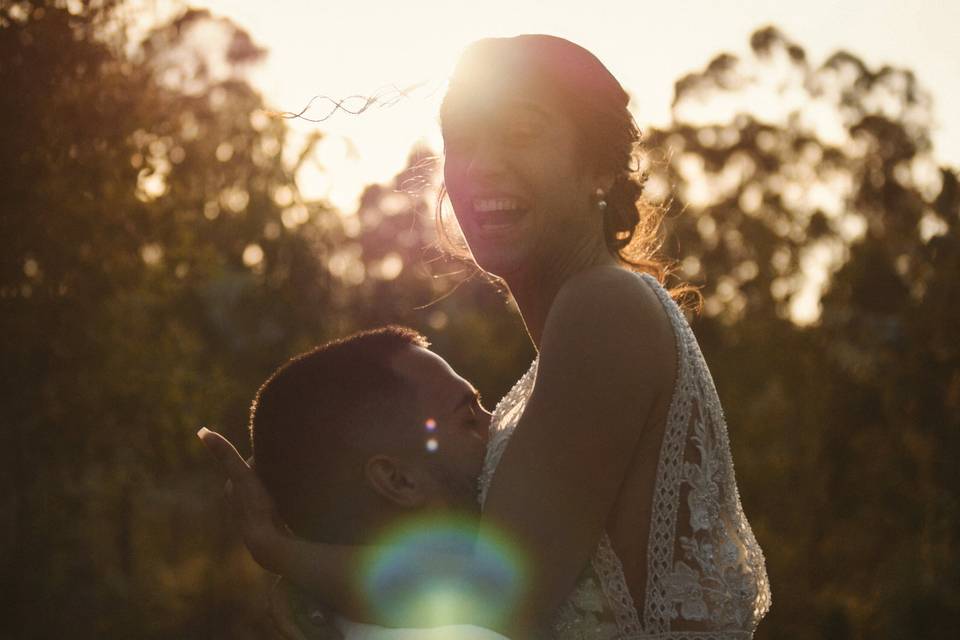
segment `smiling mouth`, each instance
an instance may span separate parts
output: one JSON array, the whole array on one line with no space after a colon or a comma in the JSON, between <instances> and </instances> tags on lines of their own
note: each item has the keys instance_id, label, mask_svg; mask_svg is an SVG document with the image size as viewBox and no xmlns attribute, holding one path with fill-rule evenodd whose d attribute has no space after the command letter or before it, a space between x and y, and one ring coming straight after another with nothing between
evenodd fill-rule
<instances>
[{"instance_id":1,"label":"smiling mouth","mask_svg":"<svg viewBox=\"0 0 960 640\"><path fill-rule=\"evenodd\" d=\"M490 197L488 198L474 198L472 202L473 208L473 218L481 231L494 232L506 230L518 224L525 216L527 209L519 199L511 197Z\"/></svg>"}]
</instances>

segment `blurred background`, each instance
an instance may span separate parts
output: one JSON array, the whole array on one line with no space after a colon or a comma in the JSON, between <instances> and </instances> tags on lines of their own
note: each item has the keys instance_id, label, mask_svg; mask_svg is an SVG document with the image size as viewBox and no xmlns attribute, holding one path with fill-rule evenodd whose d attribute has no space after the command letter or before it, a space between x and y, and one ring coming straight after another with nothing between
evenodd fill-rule
<instances>
[{"instance_id":1,"label":"blurred background","mask_svg":"<svg viewBox=\"0 0 960 640\"><path fill-rule=\"evenodd\" d=\"M0 14L0 623L1 638L271 638L263 613L269 580L246 555L223 509L220 478L193 434L203 424L223 431L247 451L245 415L258 384L288 356L346 332L392 322L414 326L494 404L534 356L504 292L436 249L434 227L439 168L436 105L457 52L476 37L538 31L569 37L596 52L632 94L645 145L639 161L649 173L647 197L668 209L664 252L678 263L676 278L702 286L705 308L692 322L716 379L729 422L742 500L766 556L775 602L757 638L940 638L960 627L960 472L960 186L960 49L955 36L960 7L949 3L690 3L626 9L623 3L386 3L241 2L0 1Z\"/></svg>"}]
</instances>

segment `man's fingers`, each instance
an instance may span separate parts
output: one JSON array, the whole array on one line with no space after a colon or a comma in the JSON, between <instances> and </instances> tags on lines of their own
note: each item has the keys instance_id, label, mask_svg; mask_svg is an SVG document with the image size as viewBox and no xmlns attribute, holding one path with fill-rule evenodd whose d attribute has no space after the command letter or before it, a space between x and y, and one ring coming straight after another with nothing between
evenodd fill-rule
<instances>
[{"instance_id":1,"label":"man's fingers","mask_svg":"<svg viewBox=\"0 0 960 640\"><path fill-rule=\"evenodd\" d=\"M249 481L251 474L250 468L234 446L220 434L202 427L197 434L201 440L217 461L230 480L237 484Z\"/></svg>"},{"instance_id":2,"label":"man's fingers","mask_svg":"<svg viewBox=\"0 0 960 640\"><path fill-rule=\"evenodd\" d=\"M285 528L279 524L279 518L272 500L258 477L229 441L221 435L203 427L197 434L210 451L228 478L224 491L234 515L249 523L271 524L282 532Z\"/></svg>"},{"instance_id":3,"label":"man's fingers","mask_svg":"<svg viewBox=\"0 0 960 640\"><path fill-rule=\"evenodd\" d=\"M237 522L243 522L248 513L244 500L243 495L236 492L233 481L229 479L225 482L224 489L224 496L229 507L231 513Z\"/></svg>"},{"instance_id":4,"label":"man's fingers","mask_svg":"<svg viewBox=\"0 0 960 640\"><path fill-rule=\"evenodd\" d=\"M236 513L240 514L251 509L259 509L270 510L271 506L268 500L266 504L261 496L262 490L258 479L233 445L219 433L203 428L198 432L198 436L214 457L220 467L227 476L227 480L224 489L225 496Z\"/></svg>"}]
</instances>

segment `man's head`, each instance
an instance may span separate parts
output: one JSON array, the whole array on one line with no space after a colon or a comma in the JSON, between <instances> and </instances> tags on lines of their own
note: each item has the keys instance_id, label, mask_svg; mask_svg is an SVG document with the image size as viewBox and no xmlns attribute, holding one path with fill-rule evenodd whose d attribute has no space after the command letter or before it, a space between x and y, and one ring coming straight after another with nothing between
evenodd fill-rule
<instances>
[{"instance_id":1,"label":"man's head","mask_svg":"<svg viewBox=\"0 0 960 640\"><path fill-rule=\"evenodd\" d=\"M481 407L476 389L453 371L445 361L428 350L426 338L411 330L399 327L386 327L331 342L295 357L275 371L260 388L251 407L250 424L256 471L277 503L282 517L298 535L315 540L358 544L401 515L425 509L477 510L476 482L482 463L489 416Z\"/></svg>"}]
</instances>

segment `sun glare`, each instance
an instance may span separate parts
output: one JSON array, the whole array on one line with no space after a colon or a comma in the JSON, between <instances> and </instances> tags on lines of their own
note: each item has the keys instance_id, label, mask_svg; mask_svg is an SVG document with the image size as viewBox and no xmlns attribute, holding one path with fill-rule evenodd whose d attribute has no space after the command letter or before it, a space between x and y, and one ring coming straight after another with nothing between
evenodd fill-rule
<instances>
[{"instance_id":1,"label":"sun glare","mask_svg":"<svg viewBox=\"0 0 960 640\"><path fill-rule=\"evenodd\" d=\"M334 3L282 0L272 3L232 0L205 0L201 5L235 22L269 52L265 61L250 70L249 80L264 94L268 107L280 112L302 113L302 118L286 120L291 132L283 155L295 157L314 135L323 136L294 178L305 200L326 200L342 213L348 229L356 226L357 204L365 186L390 183L404 169L415 146L439 154L443 153L437 115L447 80L462 49L478 38L526 33L549 33L570 39L594 51L631 94L631 108L642 130L670 123L674 83L726 50L744 60L751 57L745 43L753 31L766 24L776 25L805 48L810 64L818 65L840 48L854 51L876 69L885 64L917 69L919 81L934 94L938 125L932 132L939 155L949 162L960 162L960 82L940 48L955 40L944 26L960 20L960 10L941 8L923 16L923 26L905 20L907 9L893 2L854 0L844 9L852 15L864 8L874 17L871 27L855 29L836 20L837 7L826 0L810 0L803 11L755 0L745 0L742 11L731 11L718 3L625 6L612 0L587 3L570 0L542 3L490 0L485 3L426 0L392 3L365 1ZM745 108L765 119L779 120L806 98L795 81L796 91L778 94L766 85L715 99L706 105L687 104L681 116L698 123L721 123ZM850 143L833 107L813 101L801 109L804 122L827 142ZM814 320L823 264L793 305L797 321ZM706 202L728 187L733 174L695 182L684 196L692 203ZM208 218L247 207L247 192L235 190L222 193L219 202L207 203L204 213ZM161 197L167 189L162 168L153 172L141 171L137 196L146 201ZM362 267L345 255L334 255L330 267L349 283L363 278ZM182 0L140 0L159 23L175 14ZM785 57L772 63L778 73L756 75L786 88L795 69ZM375 267L375 276L393 280L403 265L391 257ZM291 208L283 217L284 226L294 228L305 221L301 212ZM836 209L837 194L827 191L815 194L825 209ZM235 150L226 142L216 148L216 158L227 163ZM825 249L807 258L807 263L832 261ZM754 194L746 194L741 203L747 211L757 206ZM724 127L703 129L702 136L723 135ZM699 175L704 169L689 162L683 171ZM244 260L257 265L253 249ZM893 40L887 36L892 28L899 36ZM928 223L926 233L937 233Z\"/></svg>"},{"instance_id":2,"label":"sun glare","mask_svg":"<svg viewBox=\"0 0 960 640\"><path fill-rule=\"evenodd\" d=\"M405 3L289 3L287 12L264 12L262 3L214 0L203 3L215 12L228 15L250 31L255 40L264 44L270 51L268 62L253 72L253 79L276 110L294 112L322 123L301 119L289 120L294 148L319 129L325 135L311 160L303 165L296 180L305 197L326 199L343 212L353 211L364 185L388 182L403 168L413 145L421 145L439 154L443 147L436 118L446 81L461 50L469 43L482 37L511 35L524 32L548 32L578 40L588 46L602 44L603 21L594 21L595 37L589 38L588 20L569 21L571 14L586 12L577 4L562 13L566 23L540 5L493 0L482 5L416 1ZM378 98L358 116L349 112L363 109L370 97Z\"/></svg>"},{"instance_id":3,"label":"sun glare","mask_svg":"<svg viewBox=\"0 0 960 640\"><path fill-rule=\"evenodd\" d=\"M413 145L420 143L438 153L442 150L436 115L445 82L461 49L476 38L524 33L549 33L572 39L596 53L633 96L632 107L641 127L668 122L674 82L725 50L742 55L749 33L766 24L776 24L802 44L815 64L841 47L859 52L869 64L903 65L920 70L919 80L936 92L940 125L933 133L942 156L954 163L960 162L960 80L946 47L956 42L948 26L960 19L960 9L943 6L921 14L894 0L851 0L839 14L852 16L870 12L872 24L855 28L839 19L835 2L811 0L800 13L793 4L747 0L735 11L721 3L624 4L615 0L558 0L550 4L504 0L477 2L415 0L399 3L367 1L322 3L300 0L279 0L270 3L234 0L205 0L201 5L238 23L270 54L251 77L274 109L299 112L317 95L346 101L345 106L358 106L366 96L382 96L384 102L359 116L337 111L321 124L290 120L294 145L320 129L327 139L317 150L324 157L306 165L296 180L307 196L327 199L344 212L352 212L364 185L389 182L403 167ZM139 0L156 19L172 15L183 0ZM317 98L306 115L324 117L333 103Z\"/></svg>"}]
</instances>

